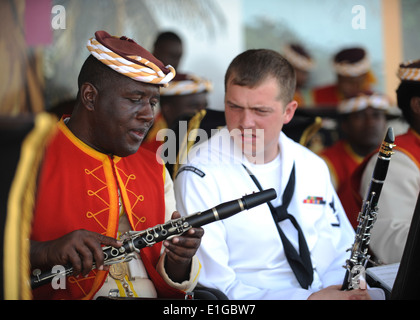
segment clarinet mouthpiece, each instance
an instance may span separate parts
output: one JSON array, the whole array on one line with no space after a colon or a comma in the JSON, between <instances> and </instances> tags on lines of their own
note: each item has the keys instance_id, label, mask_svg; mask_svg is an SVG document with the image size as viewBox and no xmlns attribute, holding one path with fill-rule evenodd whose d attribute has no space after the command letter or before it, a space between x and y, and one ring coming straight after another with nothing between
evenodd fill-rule
<instances>
[{"instance_id":1,"label":"clarinet mouthpiece","mask_svg":"<svg viewBox=\"0 0 420 320\"><path fill-rule=\"evenodd\" d=\"M395 140L395 136L394 131L392 127L389 127L387 130L386 137L385 135L384 141L388 143L393 144Z\"/></svg>"}]
</instances>

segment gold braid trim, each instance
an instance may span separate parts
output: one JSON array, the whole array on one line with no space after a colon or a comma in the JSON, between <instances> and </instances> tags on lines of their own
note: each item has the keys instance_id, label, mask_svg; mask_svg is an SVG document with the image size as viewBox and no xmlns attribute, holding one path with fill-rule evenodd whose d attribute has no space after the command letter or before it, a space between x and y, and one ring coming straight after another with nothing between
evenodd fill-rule
<instances>
[{"instance_id":1,"label":"gold braid trim","mask_svg":"<svg viewBox=\"0 0 420 320\"><path fill-rule=\"evenodd\" d=\"M206 110L204 109L196 113L190 120L188 126L187 132L184 137L181 145L178 152L177 156L177 160L174 166L172 177L173 179L175 178L180 166L185 160L191 147L194 145L197 134L197 130L195 131L195 135L189 138L189 133L190 135L191 130L199 128L202 121L206 114Z\"/></svg>"},{"instance_id":2,"label":"gold braid trim","mask_svg":"<svg viewBox=\"0 0 420 320\"><path fill-rule=\"evenodd\" d=\"M299 142L301 145L306 146L307 144L315 134L319 131L322 126L322 118L318 116L317 116L312 124L307 127L303 132L299 141Z\"/></svg>"},{"instance_id":3,"label":"gold braid trim","mask_svg":"<svg viewBox=\"0 0 420 320\"><path fill-rule=\"evenodd\" d=\"M30 244L29 239L31 232L31 226L35 201L36 186L38 171L43 157L44 149L50 137L55 131L57 122L57 118L50 114L42 112L37 115L35 119L35 126L25 139L22 144L20 157L10 191L8 201L8 206L5 230L4 249L4 256L8 258L4 260L4 291L5 299L10 300L27 300L32 299L32 294L30 286L30 263L29 259L30 249Z\"/></svg>"}]
</instances>

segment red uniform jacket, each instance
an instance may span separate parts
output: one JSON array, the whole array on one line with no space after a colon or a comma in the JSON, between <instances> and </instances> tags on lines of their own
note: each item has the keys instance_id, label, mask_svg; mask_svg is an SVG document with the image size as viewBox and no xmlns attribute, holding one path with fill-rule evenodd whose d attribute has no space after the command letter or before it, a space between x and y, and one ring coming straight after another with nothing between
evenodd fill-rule
<instances>
[{"instance_id":1,"label":"red uniform jacket","mask_svg":"<svg viewBox=\"0 0 420 320\"><path fill-rule=\"evenodd\" d=\"M347 142L343 140L340 140L332 146L322 151L320 155L327 163L330 169L331 173L334 177L337 183L337 190L339 190L343 183L350 177L352 173L363 160L363 158L355 153Z\"/></svg>"},{"instance_id":2,"label":"red uniform jacket","mask_svg":"<svg viewBox=\"0 0 420 320\"><path fill-rule=\"evenodd\" d=\"M110 237L116 237L118 228L119 214L119 190L121 194L121 200L133 230L142 230L163 223L165 218L164 185L164 166L158 163L154 154L146 150L140 150L136 154L122 158L101 153L91 148L75 137L61 119L58 125L59 129L48 145L40 172L31 239L38 241L45 241L55 239L77 229L84 229L97 232ZM104 281L107 275L106 271L93 270L86 278L67 277L66 290L55 290L48 284L33 291L34 298L49 299L69 299L92 298ZM151 247L141 249L142 260L156 288L159 297L183 298L184 293L167 285L157 272L155 268L160 256L161 242Z\"/></svg>"},{"instance_id":3,"label":"red uniform jacket","mask_svg":"<svg viewBox=\"0 0 420 320\"><path fill-rule=\"evenodd\" d=\"M313 101L315 105L323 106L336 107L340 102L343 99L337 87L337 85L333 84L335 85L329 85L327 86L314 89L312 95Z\"/></svg>"}]
</instances>

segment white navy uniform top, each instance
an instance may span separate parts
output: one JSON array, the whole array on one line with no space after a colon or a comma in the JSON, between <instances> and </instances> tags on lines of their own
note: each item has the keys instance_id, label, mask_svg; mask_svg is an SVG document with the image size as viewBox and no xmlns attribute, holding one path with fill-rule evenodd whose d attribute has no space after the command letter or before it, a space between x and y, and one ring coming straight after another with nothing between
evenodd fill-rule
<instances>
[{"instance_id":1,"label":"white navy uniform top","mask_svg":"<svg viewBox=\"0 0 420 320\"><path fill-rule=\"evenodd\" d=\"M333 284L338 285L343 283L345 272L343 266L350 253L345 251L350 248L354 241L354 232L331 182L329 172L325 162L311 151L290 139L282 132L279 139L280 153L276 159L266 164L253 165L246 160L232 142L228 131L225 127L207 141L196 146L189 153L188 162L181 167L175 180L175 194L178 211L183 215L190 214L208 209L223 202L230 201L259 190L244 168L243 164L253 173L264 189L275 188L278 197L272 201L274 206L281 205L281 197L290 175L294 162L296 171L296 182L293 197L287 211L295 216L303 231L310 251L314 274L314 279L309 290L300 287L285 256L282 243L267 204L263 204L230 217L204 226L205 233L197 254L202 266L199 282L204 286L217 288L223 292L231 299L306 299L314 292ZM297 233L289 220L281 221L281 227L295 247L299 247Z\"/></svg>"}]
</instances>

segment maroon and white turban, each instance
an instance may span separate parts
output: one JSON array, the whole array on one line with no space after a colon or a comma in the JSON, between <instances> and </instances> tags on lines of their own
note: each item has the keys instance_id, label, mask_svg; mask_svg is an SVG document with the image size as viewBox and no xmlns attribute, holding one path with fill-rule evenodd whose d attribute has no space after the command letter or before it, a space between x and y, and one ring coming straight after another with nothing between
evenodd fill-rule
<instances>
[{"instance_id":1,"label":"maroon and white turban","mask_svg":"<svg viewBox=\"0 0 420 320\"><path fill-rule=\"evenodd\" d=\"M190 74L177 74L174 79L170 82L168 86L161 88L160 92L161 96L172 96L194 94L204 92L211 92L213 88L212 82L206 79Z\"/></svg>"},{"instance_id":2,"label":"maroon and white turban","mask_svg":"<svg viewBox=\"0 0 420 320\"><path fill-rule=\"evenodd\" d=\"M335 55L333 63L334 68L337 74L344 76L351 77L356 77L369 72L371 67L370 60L366 52L363 48L349 48L342 50Z\"/></svg>"},{"instance_id":3,"label":"maroon and white turban","mask_svg":"<svg viewBox=\"0 0 420 320\"><path fill-rule=\"evenodd\" d=\"M403 81L420 81L420 60L411 60L401 64L398 71L398 77Z\"/></svg>"},{"instance_id":4,"label":"maroon and white turban","mask_svg":"<svg viewBox=\"0 0 420 320\"><path fill-rule=\"evenodd\" d=\"M165 86L175 77L176 71L171 65L166 66L149 52L131 39L124 37L116 37L111 35L104 31L97 31L94 38L89 39L87 46L88 49L94 57L117 72L137 81L153 84Z\"/></svg>"},{"instance_id":5,"label":"maroon and white turban","mask_svg":"<svg viewBox=\"0 0 420 320\"><path fill-rule=\"evenodd\" d=\"M377 93L362 93L355 97L348 99L344 100L339 104L338 109L339 114L346 114L355 112L363 110L369 107L382 110L388 112L392 106L390 101L387 96Z\"/></svg>"}]
</instances>

